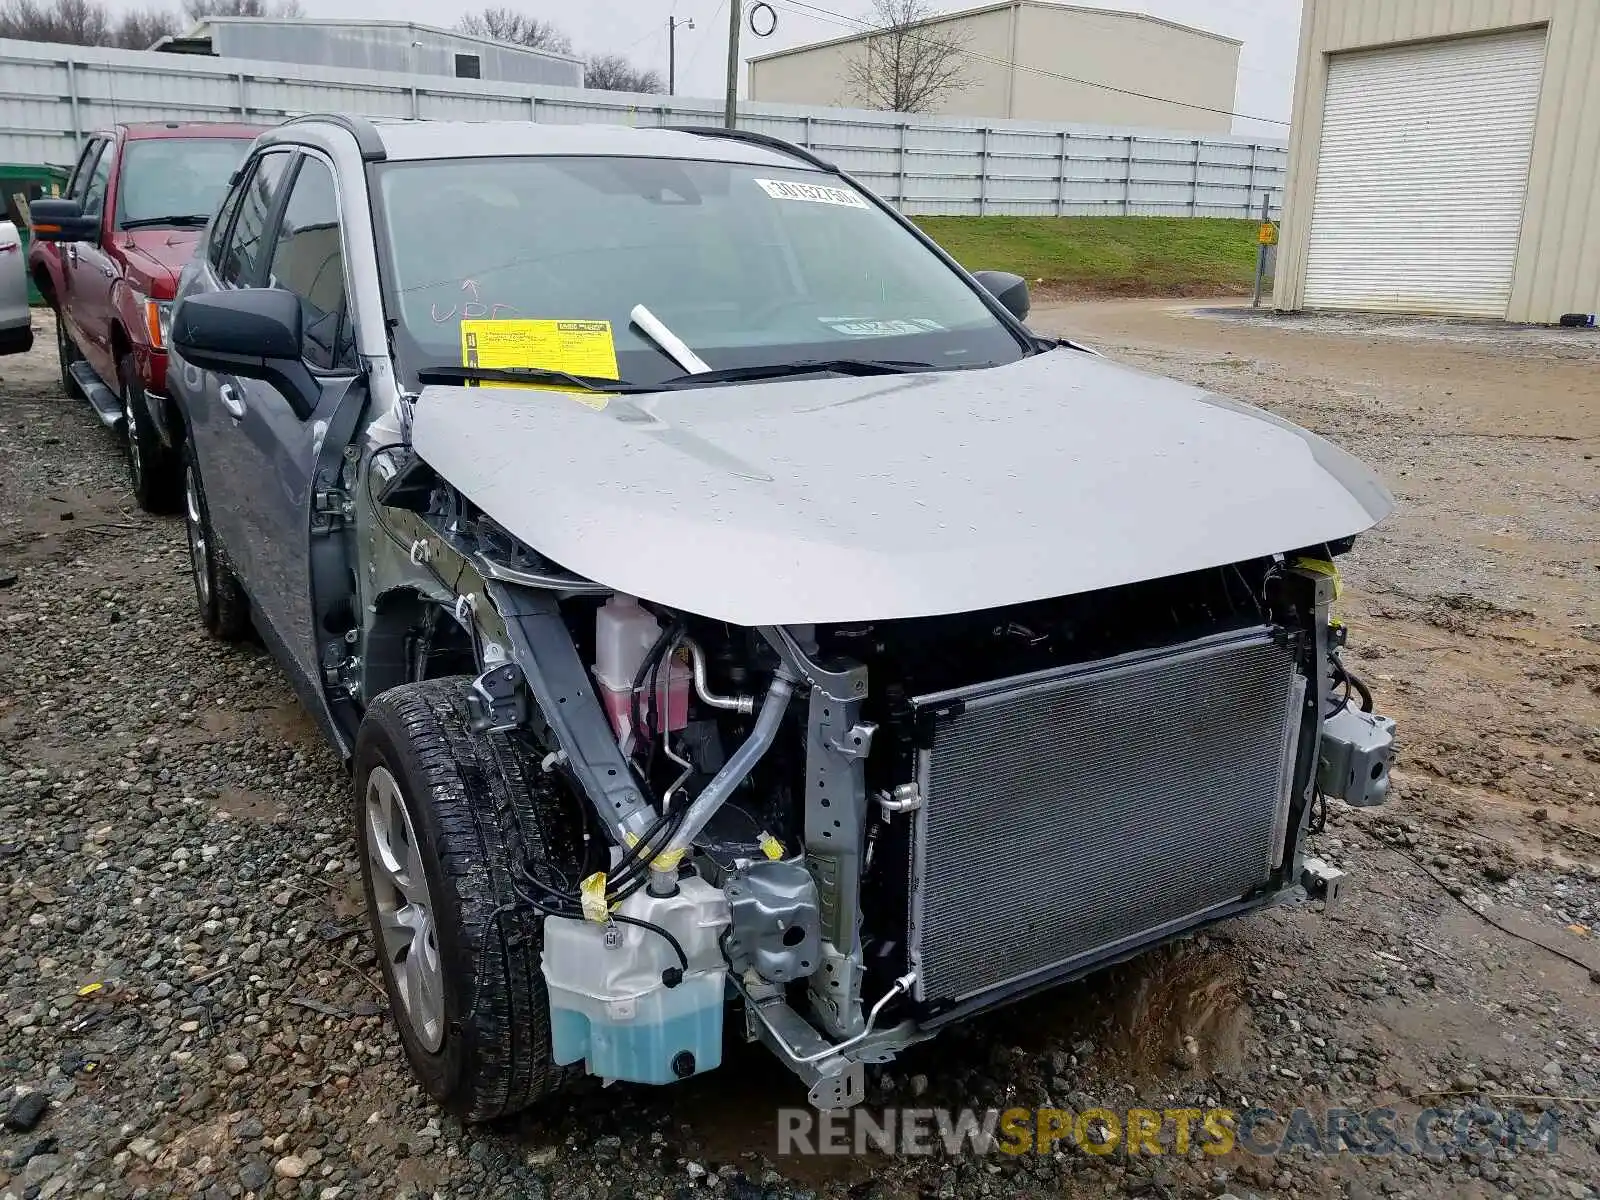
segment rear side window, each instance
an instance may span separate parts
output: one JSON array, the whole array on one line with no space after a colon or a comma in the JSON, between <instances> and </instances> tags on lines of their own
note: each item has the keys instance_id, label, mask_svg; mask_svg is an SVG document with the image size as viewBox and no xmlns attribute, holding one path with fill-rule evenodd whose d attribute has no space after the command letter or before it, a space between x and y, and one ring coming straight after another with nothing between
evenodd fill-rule
<instances>
[{"instance_id":1,"label":"rear side window","mask_svg":"<svg viewBox=\"0 0 1600 1200\"><path fill-rule=\"evenodd\" d=\"M283 212L270 263L269 285L292 292L300 298L302 317L302 355L310 366L325 369L355 369L356 356L343 267L339 215L333 173L324 162L308 155L304 157Z\"/></svg>"},{"instance_id":2,"label":"rear side window","mask_svg":"<svg viewBox=\"0 0 1600 1200\"><path fill-rule=\"evenodd\" d=\"M288 151L277 151L261 155L242 191L237 214L219 272L221 279L232 286L255 286L262 277L269 223L275 211L291 156Z\"/></svg>"}]
</instances>

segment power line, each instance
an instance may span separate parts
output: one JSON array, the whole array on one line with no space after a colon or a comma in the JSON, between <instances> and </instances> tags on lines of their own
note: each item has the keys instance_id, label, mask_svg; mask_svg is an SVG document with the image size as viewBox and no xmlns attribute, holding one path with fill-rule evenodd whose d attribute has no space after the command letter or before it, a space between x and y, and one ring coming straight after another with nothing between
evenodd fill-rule
<instances>
[{"instance_id":1,"label":"power line","mask_svg":"<svg viewBox=\"0 0 1600 1200\"><path fill-rule=\"evenodd\" d=\"M646 33L629 46L622 52L622 56L626 57L634 52L638 47L651 40L660 36L661 30L657 28Z\"/></svg>"},{"instance_id":2,"label":"power line","mask_svg":"<svg viewBox=\"0 0 1600 1200\"><path fill-rule=\"evenodd\" d=\"M1111 92L1235 118L1257 121L1287 127L1290 121L1188 102L1072 76L1029 65L997 58L961 47L956 52L976 60ZM850 17L798 0L773 0L782 6L845 28L873 33L884 32L863 19ZM896 34L918 42L925 40L907 30L897 30Z\"/></svg>"},{"instance_id":3,"label":"power line","mask_svg":"<svg viewBox=\"0 0 1600 1200\"><path fill-rule=\"evenodd\" d=\"M687 71L698 59L710 39L697 39L697 44L685 62L683 70ZM728 0L721 0L708 23L708 27L713 29L717 27Z\"/></svg>"}]
</instances>

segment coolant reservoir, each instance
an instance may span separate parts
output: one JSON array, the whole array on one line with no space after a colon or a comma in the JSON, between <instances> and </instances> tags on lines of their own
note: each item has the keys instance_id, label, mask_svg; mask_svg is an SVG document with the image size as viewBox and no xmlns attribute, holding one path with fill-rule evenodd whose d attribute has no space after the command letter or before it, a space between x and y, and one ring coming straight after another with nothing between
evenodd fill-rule
<instances>
[{"instance_id":1,"label":"coolant reservoir","mask_svg":"<svg viewBox=\"0 0 1600 1200\"><path fill-rule=\"evenodd\" d=\"M669 929L681 944L690 965L680 984L670 988L663 983L663 972L680 964L669 942L653 931L622 923L605 925L579 919L550 917L545 919L542 969L549 997L554 1062L564 1064L585 1060L588 1073L604 1078L655 1084L667 1084L720 1066L726 966L718 943L731 918L724 893L695 876L680 880L678 894L661 899L641 889L622 903L619 913Z\"/></svg>"},{"instance_id":2,"label":"coolant reservoir","mask_svg":"<svg viewBox=\"0 0 1600 1200\"><path fill-rule=\"evenodd\" d=\"M657 620L640 606L636 598L617 592L596 613L596 655L594 670L602 703L610 719L619 742L626 742L631 732L631 691L639 668L661 631Z\"/></svg>"},{"instance_id":3,"label":"coolant reservoir","mask_svg":"<svg viewBox=\"0 0 1600 1200\"><path fill-rule=\"evenodd\" d=\"M596 613L596 647L595 674L603 686L612 690L630 690L639 668L661 632L659 623L634 597L618 593L613 595Z\"/></svg>"},{"instance_id":4,"label":"coolant reservoir","mask_svg":"<svg viewBox=\"0 0 1600 1200\"><path fill-rule=\"evenodd\" d=\"M634 597L618 593L596 612L596 655L594 670L601 700L619 741L626 742L632 732L631 699L633 684L642 663L662 632L659 623ZM661 665L657 702L664 716L659 727L664 731L681 730L686 723L691 669L676 660ZM641 697L641 713L648 711L652 702L649 693Z\"/></svg>"}]
</instances>

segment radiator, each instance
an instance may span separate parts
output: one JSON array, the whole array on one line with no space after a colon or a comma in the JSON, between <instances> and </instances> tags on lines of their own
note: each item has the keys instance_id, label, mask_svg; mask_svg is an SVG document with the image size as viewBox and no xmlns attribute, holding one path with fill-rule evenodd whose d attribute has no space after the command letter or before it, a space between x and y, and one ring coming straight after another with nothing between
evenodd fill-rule
<instances>
[{"instance_id":1,"label":"radiator","mask_svg":"<svg viewBox=\"0 0 1600 1200\"><path fill-rule=\"evenodd\" d=\"M1267 882L1282 858L1304 684L1281 634L1262 626L1163 648L915 698L923 744L918 763L922 805L914 817L909 943L918 1000L955 1002L1065 970L1076 960L1158 938L1242 897Z\"/></svg>"}]
</instances>

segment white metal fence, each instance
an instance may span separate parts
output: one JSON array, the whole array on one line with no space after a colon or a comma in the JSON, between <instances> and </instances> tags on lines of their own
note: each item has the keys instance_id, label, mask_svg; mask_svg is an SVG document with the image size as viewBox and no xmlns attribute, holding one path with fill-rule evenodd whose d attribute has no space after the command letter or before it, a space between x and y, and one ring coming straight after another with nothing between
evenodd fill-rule
<instances>
[{"instance_id":1,"label":"white metal fence","mask_svg":"<svg viewBox=\"0 0 1600 1200\"><path fill-rule=\"evenodd\" d=\"M1282 194L1288 152L1282 141L1003 121L983 122L902 114L762 103L741 104L741 127L784 137L829 158L908 213L970 215L1153 215L1250 217L1259 214L1263 192L1271 193L1274 213ZM0 161L71 163L85 133L122 121L215 120L270 123L309 111L343 111L371 116L578 123L714 125L722 123L721 101L643 95L0 40Z\"/></svg>"}]
</instances>

